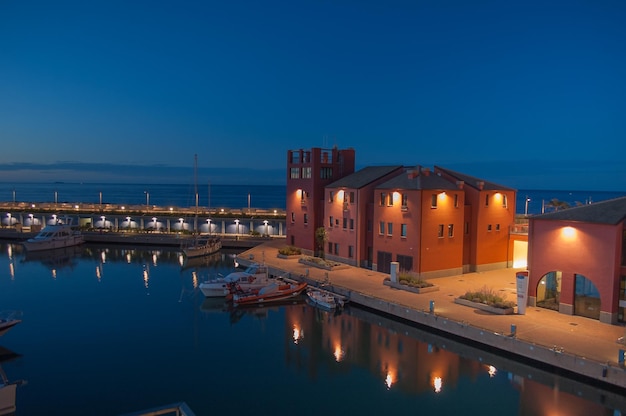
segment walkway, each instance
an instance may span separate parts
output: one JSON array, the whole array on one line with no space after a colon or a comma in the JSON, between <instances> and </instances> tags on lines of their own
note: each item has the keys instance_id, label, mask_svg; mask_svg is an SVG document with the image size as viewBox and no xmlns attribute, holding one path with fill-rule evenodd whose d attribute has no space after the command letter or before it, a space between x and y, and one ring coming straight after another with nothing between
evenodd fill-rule
<instances>
[{"instance_id":1,"label":"walkway","mask_svg":"<svg viewBox=\"0 0 626 416\"><path fill-rule=\"evenodd\" d=\"M516 301L515 268L432 279L429 281L440 287L438 291L422 294L417 294L385 286L382 281L389 275L361 268L351 267L330 271L304 265L298 262L298 258L282 259L277 257L278 249L285 246L284 241L270 241L246 251L239 256L241 264L253 261L264 262L271 268L287 272L293 277L304 277L308 272L308 278L322 283L328 278L334 290L343 294L348 294L353 301L392 315L428 326L509 352L571 371L619 387L626 388L626 372L623 364L618 363L620 350L626 349L625 345L617 340L626 334L624 326L610 325L588 318L561 314L555 311L534 307L527 307L525 315L497 315L454 303L454 299L470 290L475 291L485 287L493 290L507 299ZM434 313L430 313L430 301L434 301ZM516 335L512 336L512 325L516 326Z\"/></svg>"}]
</instances>

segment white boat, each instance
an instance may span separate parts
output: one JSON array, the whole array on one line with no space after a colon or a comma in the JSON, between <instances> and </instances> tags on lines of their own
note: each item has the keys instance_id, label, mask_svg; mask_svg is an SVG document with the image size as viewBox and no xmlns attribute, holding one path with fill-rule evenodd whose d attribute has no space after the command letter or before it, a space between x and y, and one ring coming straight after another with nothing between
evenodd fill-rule
<instances>
[{"instance_id":1,"label":"white boat","mask_svg":"<svg viewBox=\"0 0 626 416\"><path fill-rule=\"evenodd\" d=\"M12 328L18 324L22 322L21 317L21 312L17 311L2 311L0 314L0 336L4 335L7 332Z\"/></svg>"},{"instance_id":2,"label":"white boat","mask_svg":"<svg viewBox=\"0 0 626 416\"><path fill-rule=\"evenodd\" d=\"M231 290L236 287L239 290L247 291L250 290L257 290L271 283L272 279L270 279L267 266L259 264L252 264L246 270L242 271L233 272L224 277L220 277L200 283L199 287L205 297L225 297L231 294Z\"/></svg>"},{"instance_id":3,"label":"white boat","mask_svg":"<svg viewBox=\"0 0 626 416\"><path fill-rule=\"evenodd\" d=\"M79 245L85 242L83 235L72 227L71 223L64 223L59 220L54 224L50 224L46 226L34 237L22 243L25 248L29 251L35 251L55 249Z\"/></svg>"},{"instance_id":4,"label":"white boat","mask_svg":"<svg viewBox=\"0 0 626 416\"><path fill-rule=\"evenodd\" d=\"M183 248L184 255L188 258L192 258L206 256L213 254L217 252L221 249L222 245L221 239L216 236L196 239L193 244Z\"/></svg>"},{"instance_id":5,"label":"white boat","mask_svg":"<svg viewBox=\"0 0 626 416\"><path fill-rule=\"evenodd\" d=\"M318 288L308 287L306 293L309 300L316 305L326 309L330 309L332 310L343 307L345 303L345 298L328 291Z\"/></svg>"}]
</instances>

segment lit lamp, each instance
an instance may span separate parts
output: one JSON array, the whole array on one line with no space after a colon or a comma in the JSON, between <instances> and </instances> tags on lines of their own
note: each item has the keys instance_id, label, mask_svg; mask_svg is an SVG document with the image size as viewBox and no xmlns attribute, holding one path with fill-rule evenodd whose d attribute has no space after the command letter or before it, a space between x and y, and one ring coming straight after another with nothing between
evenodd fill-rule
<instances>
[{"instance_id":1,"label":"lit lamp","mask_svg":"<svg viewBox=\"0 0 626 416\"><path fill-rule=\"evenodd\" d=\"M265 235L267 236L269 235L268 228L268 222L269 221L265 220L263 222L265 226Z\"/></svg>"},{"instance_id":2,"label":"lit lamp","mask_svg":"<svg viewBox=\"0 0 626 416\"><path fill-rule=\"evenodd\" d=\"M526 195L525 206L525 216L529 215L528 214L528 204L531 199L527 196Z\"/></svg>"},{"instance_id":3,"label":"lit lamp","mask_svg":"<svg viewBox=\"0 0 626 416\"><path fill-rule=\"evenodd\" d=\"M211 234L211 220L210 218L205 221L207 221L208 229L209 234Z\"/></svg>"},{"instance_id":4,"label":"lit lamp","mask_svg":"<svg viewBox=\"0 0 626 416\"><path fill-rule=\"evenodd\" d=\"M239 234L239 220L237 219L235 220L236 228L236 234Z\"/></svg>"},{"instance_id":5,"label":"lit lamp","mask_svg":"<svg viewBox=\"0 0 626 416\"><path fill-rule=\"evenodd\" d=\"M102 228L106 228L106 225L105 216L101 216L102 224Z\"/></svg>"}]
</instances>

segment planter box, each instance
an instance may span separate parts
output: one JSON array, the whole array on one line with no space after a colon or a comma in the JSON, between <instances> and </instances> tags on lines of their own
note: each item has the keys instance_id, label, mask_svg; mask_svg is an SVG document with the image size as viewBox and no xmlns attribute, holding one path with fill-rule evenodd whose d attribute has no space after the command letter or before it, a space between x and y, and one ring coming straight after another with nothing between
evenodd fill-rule
<instances>
[{"instance_id":1,"label":"planter box","mask_svg":"<svg viewBox=\"0 0 626 416\"><path fill-rule=\"evenodd\" d=\"M494 314L507 315L514 313L514 308L506 308L506 309L490 306L482 303L474 302L459 298L454 298L454 302L458 304L471 307L489 312Z\"/></svg>"},{"instance_id":2,"label":"planter box","mask_svg":"<svg viewBox=\"0 0 626 416\"><path fill-rule=\"evenodd\" d=\"M383 281L383 284L399 290L403 290L419 294L434 292L439 290L439 287L435 285L424 287L414 287L398 283L390 282L392 281L388 278Z\"/></svg>"},{"instance_id":3,"label":"planter box","mask_svg":"<svg viewBox=\"0 0 626 416\"><path fill-rule=\"evenodd\" d=\"M332 266L324 264L319 263L302 258L300 258L298 262L309 266L318 268L330 271L335 270L344 269L349 267L351 266L340 264L342 265L334 265Z\"/></svg>"}]
</instances>

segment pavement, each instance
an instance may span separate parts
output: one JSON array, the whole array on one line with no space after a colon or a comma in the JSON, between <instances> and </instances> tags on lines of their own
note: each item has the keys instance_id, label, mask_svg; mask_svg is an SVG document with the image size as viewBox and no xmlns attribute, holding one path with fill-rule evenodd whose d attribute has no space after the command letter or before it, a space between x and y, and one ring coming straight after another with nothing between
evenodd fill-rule
<instances>
[{"instance_id":1,"label":"pavement","mask_svg":"<svg viewBox=\"0 0 626 416\"><path fill-rule=\"evenodd\" d=\"M590 318L562 314L551 310L535 307L526 307L526 314L499 315L455 303L454 299L470 291L476 291L485 287L512 301L516 302L516 272L521 269L505 269L429 279L440 290L419 294L393 288L382 283L389 275L367 269L349 266L337 270L329 271L299 263L299 256L285 259L277 257L278 250L286 245L283 240L267 242L245 251L238 256L240 262L263 262L271 268L289 273L291 277L306 279L311 283L328 283L336 292L349 295L352 301L386 313L424 325L498 349L570 371L621 388L626 388L626 370L623 363L619 363L620 351L626 349L622 339L626 334L626 326L605 324ZM434 311L430 312L430 303L434 301Z\"/></svg>"}]
</instances>

